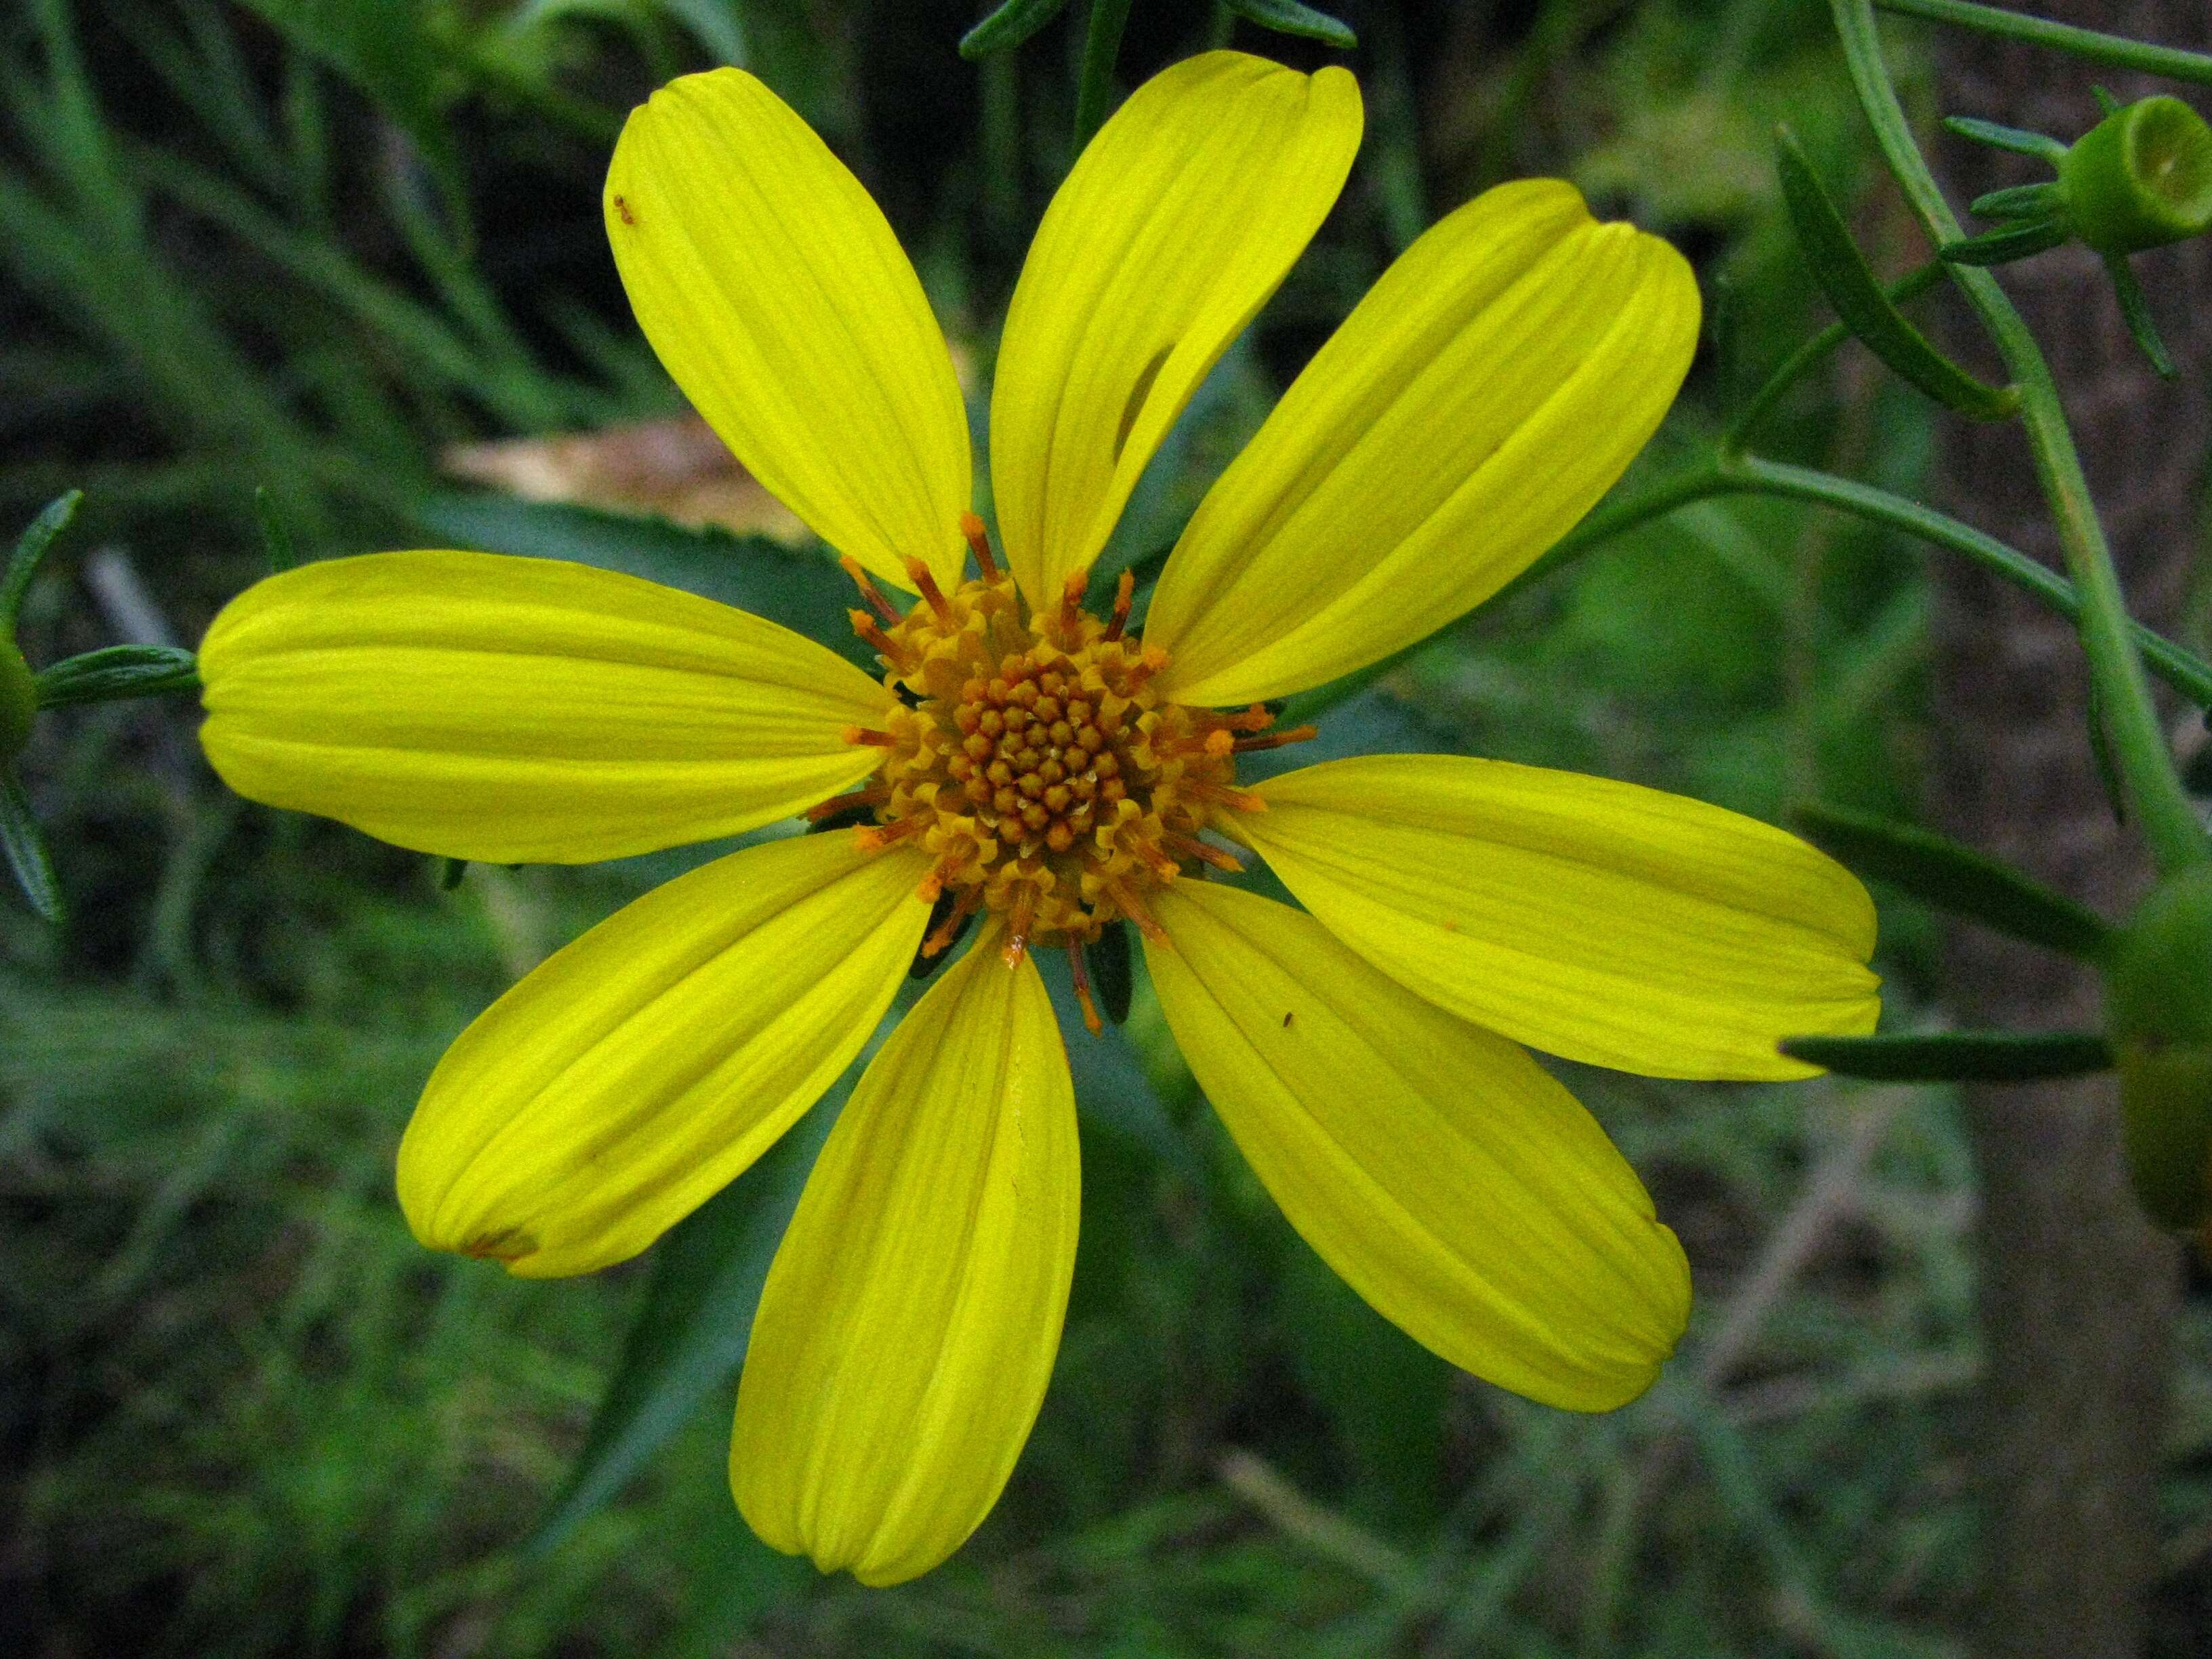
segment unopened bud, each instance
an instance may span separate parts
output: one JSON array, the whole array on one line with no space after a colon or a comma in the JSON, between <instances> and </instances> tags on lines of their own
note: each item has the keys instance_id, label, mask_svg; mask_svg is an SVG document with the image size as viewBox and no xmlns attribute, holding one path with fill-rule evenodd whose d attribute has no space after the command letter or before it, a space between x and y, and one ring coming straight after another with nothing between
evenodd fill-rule
<instances>
[{"instance_id":1,"label":"unopened bud","mask_svg":"<svg viewBox=\"0 0 2212 1659\"><path fill-rule=\"evenodd\" d=\"M2158 94L2116 110L2075 143L2058 162L2058 183L2068 226L2078 240L2102 254L2123 255L2186 239L2212 227L2212 129L2190 106L2175 97Z\"/></svg>"},{"instance_id":2,"label":"unopened bud","mask_svg":"<svg viewBox=\"0 0 2212 1659\"><path fill-rule=\"evenodd\" d=\"M21 753L28 742L36 708L36 693L32 673L15 642L0 631L0 765L3 765Z\"/></svg>"},{"instance_id":3,"label":"unopened bud","mask_svg":"<svg viewBox=\"0 0 2212 1659\"><path fill-rule=\"evenodd\" d=\"M2161 1225L2194 1227L2212 1215L2212 868L2200 867L2164 881L2118 932L2105 963L2108 1033L2119 1071L2125 1148L2132 1184L2145 1209Z\"/></svg>"}]
</instances>

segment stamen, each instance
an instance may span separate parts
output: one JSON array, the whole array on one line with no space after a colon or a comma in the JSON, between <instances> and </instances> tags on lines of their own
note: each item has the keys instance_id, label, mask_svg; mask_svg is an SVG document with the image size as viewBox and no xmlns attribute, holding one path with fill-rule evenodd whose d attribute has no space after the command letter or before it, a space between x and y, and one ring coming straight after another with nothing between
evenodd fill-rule
<instances>
[{"instance_id":1,"label":"stamen","mask_svg":"<svg viewBox=\"0 0 2212 1659\"><path fill-rule=\"evenodd\" d=\"M1085 958L1085 947L1079 942L1071 939L1066 946L1074 989L1086 1028L1093 1037L1102 1037L1103 1024L1095 1003Z\"/></svg>"},{"instance_id":2,"label":"stamen","mask_svg":"<svg viewBox=\"0 0 2212 1659\"><path fill-rule=\"evenodd\" d=\"M804 815L811 823L818 823L838 813L856 808L878 806L888 799L888 792L879 782L826 799L805 811Z\"/></svg>"},{"instance_id":3,"label":"stamen","mask_svg":"<svg viewBox=\"0 0 2212 1659\"><path fill-rule=\"evenodd\" d=\"M1018 965L1028 947L1036 904L1036 889L1024 883L1016 900L1007 924L1006 942L1001 950L1001 957L1008 968Z\"/></svg>"},{"instance_id":4,"label":"stamen","mask_svg":"<svg viewBox=\"0 0 2212 1659\"><path fill-rule=\"evenodd\" d=\"M1146 838L1133 837L1125 843L1163 882L1170 882L1176 878L1181 873L1177 862L1158 846Z\"/></svg>"},{"instance_id":5,"label":"stamen","mask_svg":"<svg viewBox=\"0 0 2212 1659\"><path fill-rule=\"evenodd\" d=\"M838 564L854 581L864 599L878 614L886 625L896 625L901 619L899 614L876 586L866 572L851 555L839 556Z\"/></svg>"},{"instance_id":6,"label":"stamen","mask_svg":"<svg viewBox=\"0 0 2212 1659\"><path fill-rule=\"evenodd\" d=\"M957 939L969 919L983 902L983 890L979 886L970 886L961 890L951 912L941 924L927 936L921 948L923 957L932 957L945 951Z\"/></svg>"},{"instance_id":7,"label":"stamen","mask_svg":"<svg viewBox=\"0 0 2212 1659\"><path fill-rule=\"evenodd\" d=\"M864 851L878 852L897 842L918 835L928 827L932 818L926 814L916 814L886 824L860 827L855 832L856 844Z\"/></svg>"},{"instance_id":8,"label":"stamen","mask_svg":"<svg viewBox=\"0 0 2212 1659\"><path fill-rule=\"evenodd\" d=\"M1077 571L1070 574L1064 583L1058 616L1059 630L1063 640L1072 645L1079 639L1079 627L1082 613L1082 601L1087 587L1087 572Z\"/></svg>"},{"instance_id":9,"label":"stamen","mask_svg":"<svg viewBox=\"0 0 2212 1659\"><path fill-rule=\"evenodd\" d=\"M979 515L969 510L960 515L960 526L978 565L982 579L987 582L994 582L1000 579L1001 572L992 550L986 526Z\"/></svg>"},{"instance_id":10,"label":"stamen","mask_svg":"<svg viewBox=\"0 0 2212 1659\"><path fill-rule=\"evenodd\" d=\"M841 732L842 740L848 744L890 748L896 746L897 739L890 733L855 725L844 726Z\"/></svg>"},{"instance_id":11,"label":"stamen","mask_svg":"<svg viewBox=\"0 0 2212 1659\"><path fill-rule=\"evenodd\" d=\"M949 629L954 625L955 618L951 605L927 566L919 559L910 558L906 561L907 570L917 590L930 606L939 623Z\"/></svg>"},{"instance_id":12,"label":"stamen","mask_svg":"<svg viewBox=\"0 0 2212 1659\"><path fill-rule=\"evenodd\" d=\"M1184 858L1193 859L1231 873L1241 873L1245 866L1234 854L1191 836L1171 831L1164 835L1163 842L1169 849Z\"/></svg>"},{"instance_id":13,"label":"stamen","mask_svg":"<svg viewBox=\"0 0 2212 1659\"><path fill-rule=\"evenodd\" d=\"M866 611L855 608L847 613L854 635L876 650L886 663L902 675L911 673L919 662L914 654L880 627Z\"/></svg>"},{"instance_id":14,"label":"stamen","mask_svg":"<svg viewBox=\"0 0 2212 1659\"><path fill-rule=\"evenodd\" d=\"M1105 884L1102 890L1137 927L1149 942L1167 946L1170 942L1164 931L1125 880L1117 879Z\"/></svg>"},{"instance_id":15,"label":"stamen","mask_svg":"<svg viewBox=\"0 0 2212 1659\"><path fill-rule=\"evenodd\" d=\"M1116 641L1122 638L1132 610L1134 580L1133 571L1124 568L1119 578L1110 619L1103 637L1107 641Z\"/></svg>"},{"instance_id":16,"label":"stamen","mask_svg":"<svg viewBox=\"0 0 2212 1659\"><path fill-rule=\"evenodd\" d=\"M1237 738L1232 745L1232 752L1241 754L1275 749L1314 739L1318 734L1316 726L1309 724L1279 732Z\"/></svg>"},{"instance_id":17,"label":"stamen","mask_svg":"<svg viewBox=\"0 0 2212 1659\"><path fill-rule=\"evenodd\" d=\"M1251 792L1201 779L1192 778L1184 780L1184 788L1194 797L1216 801L1242 811L1256 812L1267 811L1267 801Z\"/></svg>"},{"instance_id":18,"label":"stamen","mask_svg":"<svg viewBox=\"0 0 2212 1659\"><path fill-rule=\"evenodd\" d=\"M1273 715L1261 704L1255 703L1244 710L1235 713L1211 711L1201 716L1202 724L1208 730L1225 729L1248 732L1261 732L1273 724Z\"/></svg>"}]
</instances>

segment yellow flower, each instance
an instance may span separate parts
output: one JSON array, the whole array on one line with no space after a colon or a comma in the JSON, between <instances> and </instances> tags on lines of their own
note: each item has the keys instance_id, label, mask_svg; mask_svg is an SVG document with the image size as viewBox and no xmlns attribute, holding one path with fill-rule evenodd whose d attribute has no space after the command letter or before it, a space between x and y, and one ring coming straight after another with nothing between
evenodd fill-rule
<instances>
[{"instance_id":1,"label":"yellow flower","mask_svg":"<svg viewBox=\"0 0 2212 1659\"><path fill-rule=\"evenodd\" d=\"M1875 1022L1871 907L1848 873L1786 834L1701 804L1631 786L1473 758L1394 757L1334 761L1240 788L1237 754L1269 744L1267 700L1368 665L1455 618L1520 572L1603 493L1656 427L1686 373L1698 323L1694 280L1672 248L1626 226L1596 224L1565 184L1509 184L1447 216L1386 272L1205 499L1167 564L1139 637L1080 609L1084 579L1146 465L1201 379L1278 283L1340 190L1362 124L1355 82L1220 52L1175 66L1139 90L1090 146L1047 213L1010 307L991 409L992 473L1005 569L972 516L967 424L946 351L913 270L861 185L764 86L732 70L677 81L629 120L606 185L608 232L639 321L674 378L749 468L860 572L921 595L902 617L860 574L882 682L774 623L642 580L557 562L424 550L317 563L262 582L224 611L204 644L207 754L234 789L429 852L489 861L598 860L748 830L824 803L866 807L868 825L770 842L718 860L631 904L528 975L459 1037L431 1078L400 1149L399 1197L419 1237L535 1275L586 1272L634 1255L759 1156L861 1051L914 960L980 913L976 944L924 994L868 1067L823 1152L768 1279L739 1388L731 1476L744 1515L769 1543L881 1584L927 1571L970 1534L1008 1478L1046 1389L1070 1283L1079 1207L1076 1121L1065 1051L1033 955L1133 924L1166 1021L1238 1145L1297 1230L1376 1308L1451 1362L1545 1402L1603 1410L1645 1389L1682 1331L1690 1293L1681 1249L1597 1124L1518 1046L1659 1076L1781 1079L1810 1073L1774 1049L1784 1033L1861 1033ZM1304 910L1199 878L1235 858L1207 832L1265 856Z\"/></svg>"}]
</instances>

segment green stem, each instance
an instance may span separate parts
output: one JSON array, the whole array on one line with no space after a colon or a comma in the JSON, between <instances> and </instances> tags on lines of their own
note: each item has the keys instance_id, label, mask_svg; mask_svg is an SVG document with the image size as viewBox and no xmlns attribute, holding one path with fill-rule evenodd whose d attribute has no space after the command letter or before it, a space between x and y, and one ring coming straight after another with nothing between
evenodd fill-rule
<instances>
[{"instance_id":1,"label":"green stem","mask_svg":"<svg viewBox=\"0 0 2212 1659\"><path fill-rule=\"evenodd\" d=\"M2110 67L2141 71L2198 84L2212 85L2212 56L2142 42L1965 0L1874 0L1884 10L1937 22L1951 24L2066 52Z\"/></svg>"},{"instance_id":2,"label":"green stem","mask_svg":"<svg viewBox=\"0 0 2212 1659\"><path fill-rule=\"evenodd\" d=\"M1975 527L1903 496L1834 474L1750 454L1736 454L1698 465L1638 495L1607 502L1500 593L1510 592L1549 574L1613 537L1690 503L1729 495L1765 495L1825 506L1905 533L1971 560L2077 624L2083 609L2075 586L2022 552ZM2133 641L2160 678L2198 707L2212 708L2212 664L2139 623L2129 623Z\"/></svg>"},{"instance_id":3,"label":"green stem","mask_svg":"<svg viewBox=\"0 0 2212 1659\"><path fill-rule=\"evenodd\" d=\"M1787 357L1724 428L1718 443L1723 455L1740 453L1749 434L1794 384L1838 348L1850 335L1850 330L1838 320L1802 343ZM1884 294L1893 303L1901 303L1939 283L1948 269L1942 260L1932 260L1885 288Z\"/></svg>"},{"instance_id":4,"label":"green stem","mask_svg":"<svg viewBox=\"0 0 2212 1659\"><path fill-rule=\"evenodd\" d=\"M1091 0L1078 96L1071 160L1079 155L1105 119L1113 74L1132 0Z\"/></svg>"},{"instance_id":5,"label":"green stem","mask_svg":"<svg viewBox=\"0 0 2212 1659\"><path fill-rule=\"evenodd\" d=\"M1987 330L2020 393L2020 416L2081 608L2078 629L2123 787L2161 872L2168 873L2212 859L2212 849L2174 767L2132 639L2131 623L2050 368L2026 323L1988 270L1961 265L1952 275ZM1858 97L1893 173L1937 246L1961 240L1962 232L1915 141L1880 52L1872 0L1832 0L1832 9Z\"/></svg>"}]
</instances>

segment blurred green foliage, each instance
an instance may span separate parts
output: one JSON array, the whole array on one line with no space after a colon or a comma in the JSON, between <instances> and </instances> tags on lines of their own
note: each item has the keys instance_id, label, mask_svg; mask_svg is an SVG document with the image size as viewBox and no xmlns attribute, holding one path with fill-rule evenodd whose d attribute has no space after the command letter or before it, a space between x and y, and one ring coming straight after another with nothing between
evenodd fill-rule
<instances>
[{"instance_id":1,"label":"blurred green foliage","mask_svg":"<svg viewBox=\"0 0 2212 1659\"><path fill-rule=\"evenodd\" d=\"M689 1393L641 1390L622 1357L639 1310L744 1304L742 1240L771 1236L805 1147L753 1173L642 1263L576 1283L525 1282L415 1246L390 1195L392 1151L417 1087L451 1036L521 970L702 848L587 871L474 869L448 894L431 866L334 826L240 805L204 771L185 708L133 703L45 716L22 765L73 911L62 930L0 911L0 1645L18 1654L776 1655L1929 1655L1955 1652L1972 1565L1963 1431L1975 1370L1966 1146L1943 1091L1847 1084L1697 1089L1565 1067L1686 1240L1701 1295L1689 1340L1659 1389L1611 1418L1563 1416L1456 1376L1367 1310L1287 1230L1194 1093L1141 986L1126 1049L1086 1049L1084 1242L1058 1374L1006 1501L951 1565L890 1593L822 1579L753 1542L727 1499L723 1449L741 1329L679 1355ZM745 603L812 611L844 603L827 561L752 541L459 494L439 459L457 441L592 428L682 406L628 318L599 229L599 178L622 112L665 77L720 60L752 66L831 139L884 203L955 337L985 362L1024 240L1066 157L1081 7L1012 56L968 65L955 50L974 9L950 0L27 1L0 22L0 516L18 523L66 486L87 489L82 530L27 595L22 638L33 665L119 641L185 643L263 565L254 495L307 556L437 541L611 562ZM1868 177L1820 6L1798 0L1408 2L1331 7L1357 30L1370 136L1344 204L1163 453L1103 569L1156 550L1325 331L1430 216L1504 176L1552 171L1680 243L1701 267L1717 338L1631 489L1736 407L1753 379L1824 318L1787 237L1766 137L1785 112L1824 178ZM1909 817L1921 769L1928 597L1913 548L1788 505L1737 497L1679 512L1465 622L1337 712L1322 746L1455 748L1662 784L1767 817L1806 797ZM1909 488L1929 465L1929 411L1851 352L1771 428L1774 453ZM2175 1437L2167 1652L2197 1651L2212 1534L2185 1527L2212 1499L2212 1323L2194 1308ZM1331 54L1203 10L1142 0L1123 53L1124 82L1223 37L1308 66ZM1893 1023L1913 1025L1934 973L1930 923L1886 895L1883 960ZM590 1443L650 1450L635 1477L554 1512L616 1376L621 1408ZM1885 276L1919 258L1879 197L1856 223Z\"/></svg>"}]
</instances>

